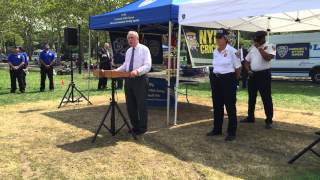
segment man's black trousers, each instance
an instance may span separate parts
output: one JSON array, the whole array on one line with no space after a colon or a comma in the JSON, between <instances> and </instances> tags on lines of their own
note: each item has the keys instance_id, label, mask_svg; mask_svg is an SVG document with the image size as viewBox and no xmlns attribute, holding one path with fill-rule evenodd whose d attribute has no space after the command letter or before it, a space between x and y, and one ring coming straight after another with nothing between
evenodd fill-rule
<instances>
[{"instance_id":1,"label":"man's black trousers","mask_svg":"<svg viewBox=\"0 0 320 180\"><path fill-rule=\"evenodd\" d=\"M250 76L248 82L248 92L249 96L248 105L248 120L250 121L254 121L255 119L255 114L254 116L255 110L256 100L258 91L260 93L264 107L265 112L266 116L266 123L272 123L273 113L273 105L271 93L271 70L269 69L267 70L259 71L255 72L251 75Z\"/></svg>"},{"instance_id":2,"label":"man's black trousers","mask_svg":"<svg viewBox=\"0 0 320 180\"><path fill-rule=\"evenodd\" d=\"M40 69L41 79L40 86L40 90L43 91L45 90L45 85L46 77L48 77L49 81L49 88L50 90L54 90L53 74L53 67L48 68L42 67Z\"/></svg>"},{"instance_id":3,"label":"man's black trousers","mask_svg":"<svg viewBox=\"0 0 320 180\"><path fill-rule=\"evenodd\" d=\"M10 70L11 86L11 92L15 92L17 88L16 81L18 80L19 89L22 93L23 92L25 91L25 87L23 79L24 74L23 73L23 69L19 69L17 70Z\"/></svg>"},{"instance_id":4,"label":"man's black trousers","mask_svg":"<svg viewBox=\"0 0 320 180\"><path fill-rule=\"evenodd\" d=\"M140 77L133 78L127 79L125 81L125 92L127 108L130 120L134 131L143 133L147 131L148 114L147 107L147 103L148 83L148 79L145 75Z\"/></svg>"}]
</instances>

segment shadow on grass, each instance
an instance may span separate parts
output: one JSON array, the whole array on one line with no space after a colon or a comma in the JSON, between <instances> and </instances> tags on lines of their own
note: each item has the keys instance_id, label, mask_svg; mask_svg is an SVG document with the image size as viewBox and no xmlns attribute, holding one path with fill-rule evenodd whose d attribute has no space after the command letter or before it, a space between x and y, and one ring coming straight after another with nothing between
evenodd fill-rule
<instances>
[{"instance_id":1,"label":"shadow on grass","mask_svg":"<svg viewBox=\"0 0 320 180\"><path fill-rule=\"evenodd\" d=\"M208 106L193 104L181 103L179 107L179 125L171 128L166 128L166 109L149 109L149 130L147 134L140 136L136 142L128 133L127 129L123 129L117 136L113 137L108 133L106 129L102 129L95 143L91 143L92 137L88 137L79 141L58 145L59 148L75 153L81 152L96 148L103 148L116 145L119 141L128 141L137 143L141 145L146 146L158 151L170 154L183 161L190 162L207 166L236 177L254 179L259 178L282 177L293 177L301 173L311 172L318 175L320 167L319 160L309 152L293 165L288 165L287 161L301 149L313 141L315 137L314 132L318 130L316 127L311 127L281 122L275 122L275 127L271 130L264 129L264 120L259 118L255 124L239 124L238 128L236 141L232 142L224 142L224 136L216 137L206 137L205 133L209 131L212 127L212 108ZM96 107L90 107L74 110L65 110L45 113L43 114L62 122L67 123L79 128L91 131L93 136L100 121L108 106L98 106ZM121 109L125 110L125 104L120 104ZM226 130L227 119L224 124L224 130ZM117 121L119 126L123 122Z\"/></svg>"}]
</instances>

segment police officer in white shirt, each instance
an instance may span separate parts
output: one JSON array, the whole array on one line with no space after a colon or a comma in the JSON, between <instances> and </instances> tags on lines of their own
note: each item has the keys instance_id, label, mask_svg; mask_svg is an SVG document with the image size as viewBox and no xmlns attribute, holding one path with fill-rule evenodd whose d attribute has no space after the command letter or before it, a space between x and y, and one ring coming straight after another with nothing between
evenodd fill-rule
<instances>
[{"instance_id":1,"label":"police officer in white shirt","mask_svg":"<svg viewBox=\"0 0 320 180\"><path fill-rule=\"evenodd\" d=\"M237 80L240 76L241 66L241 62L237 55L237 50L228 44L227 33L225 30L221 30L216 34L217 44L218 47L214 50L212 86L212 90L214 105L214 123L213 130L206 135L209 136L214 136L222 134L222 129L224 114L224 106L226 106L229 121L228 126L228 134L225 140L230 141L234 140L236 136L237 122L236 102Z\"/></svg>"},{"instance_id":2,"label":"police officer in white shirt","mask_svg":"<svg viewBox=\"0 0 320 180\"><path fill-rule=\"evenodd\" d=\"M254 45L250 49L248 54L245 59L246 59L245 67L249 73L248 88L249 99L248 104L248 117L240 121L244 123L255 123L255 114L254 116L257 94L258 90L262 99L266 116L266 129L272 129L273 109L273 105L271 93L271 61L276 54L275 47L272 45L266 42L266 38L267 33L264 31L259 31L255 33L254 41Z\"/></svg>"},{"instance_id":3,"label":"police officer in white shirt","mask_svg":"<svg viewBox=\"0 0 320 180\"><path fill-rule=\"evenodd\" d=\"M130 72L131 78L125 80L125 92L127 108L130 120L133 127L133 132L137 135L144 134L147 130L147 125L148 117L146 100L147 98L148 84L148 80L145 74L150 71L152 64L151 56L149 48L139 43L139 36L137 32L133 31L129 31L127 37L128 42L130 46L126 53L125 60L124 64L115 70L120 71Z\"/></svg>"}]
</instances>

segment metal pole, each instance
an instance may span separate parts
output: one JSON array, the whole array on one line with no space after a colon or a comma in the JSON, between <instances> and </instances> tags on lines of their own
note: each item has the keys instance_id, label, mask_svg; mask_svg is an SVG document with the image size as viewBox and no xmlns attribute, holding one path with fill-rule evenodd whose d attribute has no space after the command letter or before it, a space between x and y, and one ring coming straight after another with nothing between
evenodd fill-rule
<instances>
[{"instance_id":1,"label":"metal pole","mask_svg":"<svg viewBox=\"0 0 320 180\"><path fill-rule=\"evenodd\" d=\"M171 81L170 83L171 79L171 44L172 28L172 23L173 22L169 21L168 44L168 63L167 72L168 80L167 78L168 83L167 92L167 125L169 125L170 121L170 98L171 90L170 85L171 87Z\"/></svg>"},{"instance_id":2,"label":"metal pole","mask_svg":"<svg viewBox=\"0 0 320 180\"><path fill-rule=\"evenodd\" d=\"M81 40L81 26L82 25L78 24L78 49L79 47L78 52L78 63L79 61L78 66L79 64L78 71L80 75L82 71L82 55Z\"/></svg>"},{"instance_id":3,"label":"metal pole","mask_svg":"<svg viewBox=\"0 0 320 180\"><path fill-rule=\"evenodd\" d=\"M91 64L91 57L92 59L91 50L91 32L89 28L88 36L89 34L89 39L88 43L89 41L88 54L88 60L89 60L87 69L88 71L88 100L90 100L90 90L91 76L90 78L91 72L90 68Z\"/></svg>"},{"instance_id":4,"label":"metal pole","mask_svg":"<svg viewBox=\"0 0 320 180\"><path fill-rule=\"evenodd\" d=\"M181 26L179 23L178 37L178 41L177 58L177 65L176 78L175 95L175 112L174 121L174 125L177 125L177 121L178 105L178 96L179 84L179 80L180 64L180 56L181 40Z\"/></svg>"},{"instance_id":5,"label":"metal pole","mask_svg":"<svg viewBox=\"0 0 320 180\"><path fill-rule=\"evenodd\" d=\"M238 48L237 48L239 51L240 47L240 31L238 29L237 34L237 44Z\"/></svg>"},{"instance_id":6,"label":"metal pole","mask_svg":"<svg viewBox=\"0 0 320 180\"><path fill-rule=\"evenodd\" d=\"M271 30L270 27L271 29L270 24L271 17L268 17L268 23L267 27L268 25L267 30L267 41L270 42L270 34Z\"/></svg>"}]
</instances>

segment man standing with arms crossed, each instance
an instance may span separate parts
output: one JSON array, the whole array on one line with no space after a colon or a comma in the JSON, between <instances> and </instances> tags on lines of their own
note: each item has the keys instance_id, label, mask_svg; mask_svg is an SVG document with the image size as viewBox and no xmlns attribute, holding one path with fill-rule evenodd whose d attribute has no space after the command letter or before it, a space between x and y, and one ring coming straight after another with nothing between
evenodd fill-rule
<instances>
[{"instance_id":1,"label":"man standing with arms crossed","mask_svg":"<svg viewBox=\"0 0 320 180\"><path fill-rule=\"evenodd\" d=\"M144 134L147 130L147 123L148 119L147 106L146 102L148 89L148 79L146 75L150 70L152 65L151 55L149 48L139 43L139 36L137 32L133 31L129 31L127 37L130 48L127 50L124 64L115 70L116 71L130 72L130 78L125 80L125 92L127 108L130 120L133 127L133 132L137 135Z\"/></svg>"},{"instance_id":2,"label":"man standing with arms crossed","mask_svg":"<svg viewBox=\"0 0 320 180\"><path fill-rule=\"evenodd\" d=\"M254 116L257 94L259 90L263 103L266 116L265 125L265 129L272 129L273 109L273 105L271 93L271 61L276 54L275 47L267 42L265 38L267 34L265 31L259 31L255 33L254 41L254 45L250 49L248 54L245 59L246 59L245 68L249 72L248 89L249 98L248 105L248 117L240 122L245 123L255 123L255 114Z\"/></svg>"}]
</instances>

